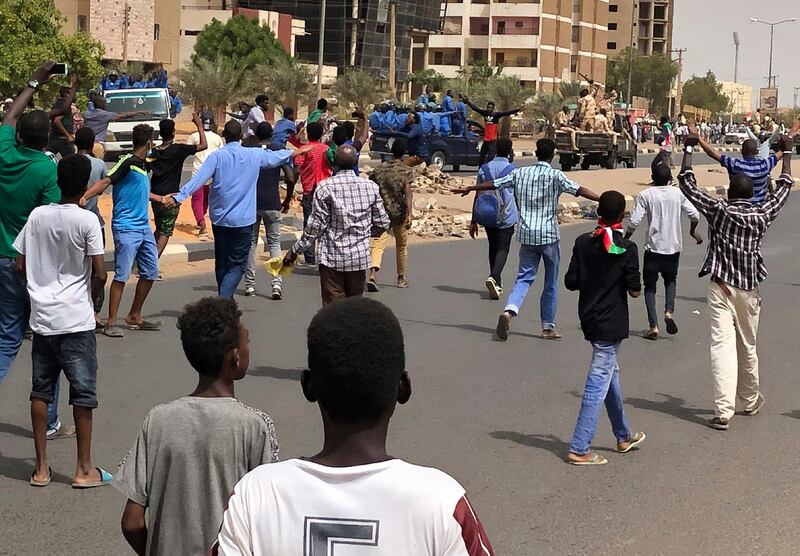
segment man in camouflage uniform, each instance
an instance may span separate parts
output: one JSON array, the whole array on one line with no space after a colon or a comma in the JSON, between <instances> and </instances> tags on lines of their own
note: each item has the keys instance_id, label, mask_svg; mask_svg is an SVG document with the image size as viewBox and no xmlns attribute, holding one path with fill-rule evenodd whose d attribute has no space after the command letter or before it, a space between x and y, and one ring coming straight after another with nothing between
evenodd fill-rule
<instances>
[{"instance_id":1,"label":"man in camouflage uniform","mask_svg":"<svg viewBox=\"0 0 800 556\"><path fill-rule=\"evenodd\" d=\"M594 119L597 112L597 106L596 97L600 88L592 81L589 82L590 89L583 89L580 93L580 98L578 102L578 110L580 118L580 130L585 131L592 132L594 127Z\"/></svg>"},{"instance_id":2,"label":"man in camouflage uniform","mask_svg":"<svg viewBox=\"0 0 800 556\"><path fill-rule=\"evenodd\" d=\"M383 163L370 174L369 178L377 184L390 220L390 230L384 230L377 236L372 237L370 242L371 254L370 274L367 284L368 291L377 293L377 274L381 265L383 253L389 238L389 231L394 235L396 246L397 288L405 288L409 285L406 277L407 267L407 249L408 233L411 227L413 210L411 184L415 176L413 168L402 163L402 159L406 152L406 141L402 138L396 138L391 147L393 159Z\"/></svg>"}]
</instances>

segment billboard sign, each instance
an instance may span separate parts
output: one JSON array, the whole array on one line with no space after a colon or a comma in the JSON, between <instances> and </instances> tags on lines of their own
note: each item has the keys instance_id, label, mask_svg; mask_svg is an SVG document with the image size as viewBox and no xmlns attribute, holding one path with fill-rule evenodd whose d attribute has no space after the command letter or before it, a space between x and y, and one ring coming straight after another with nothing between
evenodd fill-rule
<instances>
[{"instance_id":1,"label":"billboard sign","mask_svg":"<svg viewBox=\"0 0 800 556\"><path fill-rule=\"evenodd\" d=\"M760 88L760 99L759 106L762 114L777 114L778 102L778 88Z\"/></svg>"}]
</instances>

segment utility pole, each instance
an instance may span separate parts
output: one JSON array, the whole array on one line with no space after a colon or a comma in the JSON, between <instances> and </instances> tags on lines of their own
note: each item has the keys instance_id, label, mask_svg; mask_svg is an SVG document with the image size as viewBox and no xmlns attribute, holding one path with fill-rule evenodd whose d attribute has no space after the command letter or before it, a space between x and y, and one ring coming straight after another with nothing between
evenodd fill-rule
<instances>
[{"instance_id":1,"label":"utility pole","mask_svg":"<svg viewBox=\"0 0 800 556\"><path fill-rule=\"evenodd\" d=\"M798 106L798 91L800 91L800 87L796 86L792 89L794 89L794 98L793 107L795 112L797 112Z\"/></svg>"},{"instance_id":2,"label":"utility pole","mask_svg":"<svg viewBox=\"0 0 800 556\"><path fill-rule=\"evenodd\" d=\"M636 2L632 2L631 27L631 32L629 50L627 89L626 104L626 116L630 116L632 89L632 74L633 54L635 31L635 24Z\"/></svg>"},{"instance_id":3,"label":"utility pole","mask_svg":"<svg viewBox=\"0 0 800 556\"><path fill-rule=\"evenodd\" d=\"M128 37L130 22L130 17L131 9L127 2L125 2L123 10L122 42L122 62L123 66L127 66L128 60Z\"/></svg>"},{"instance_id":4,"label":"utility pole","mask_svg":"<svg viewBox=\"0 0 800 556\"><path fill-rule=\"evenodd\" d=\"M396 63L395 59L396 41L396 3L394 0L390 0L389 5L390 30L389 39L389 68L388 72L389 86L389 93L391 98L396 98Z\"/></svg>"},{"instance_id":5,"label":"utility pole","mask_svg":"<svg viewBox=\"0 0 800 556\"><path fill-rule=\"evenodd\" d=\"M773 88L775 85L774 77L772 72L773 64L773 50L774 28L775 26L785 23L798 21L796 17L793 18L787 19L772 23L763 21L756 18L750 18L751 23L752 22L764 24L770 26L770 50L769 65L768 88Z\"/></svg>"},{"instance_id":6,"label":"utility pole","mask_svg":"<svg viewBox=\"0 0 800 556\"><path fill-rule=\"evenodd\" d=\"M351 23L351 41L350 64L354 68L356 64L357 43L358 35L359 11L359 4L358 0L352 0Z\"/></svg>"},{"instance_id":7,"label":"utility pole","mask_svg":"<svg viewBox=\"0 0 800 556\"><path fill-rule=\"evenodd\" d=\"M738 71L739 49L740 43L739 36L738 32L733 32L733 39L735 47L735 57L734 78L734 82L738 84Z\"/></svg>"},{"instance_id":8,"label":"utility pole","mask_svg":"<svg viewBox=\"0 0 800 556\"><path fill-rule=\"evenodd\" d=\"M317 86L317 99L322 98L322 82L323 72L324 50L325 19L326 17L326 0L321 0L320 17L320 30L318 50Z\"/></svg>"},{"instance_id":9,"label":"utility pole","mask_svg":"<svg viewBox=\"0 0 800 556\"><path fill-rule=\"evenodd\" d=\"M688 49L685 48L681 49L674 49L669 52L678 53L678 60L679 70L677 78L676 92L675 103L675 113L677 114L681 112L682 88L682 55Z\"/></svg>"}]
</instances>

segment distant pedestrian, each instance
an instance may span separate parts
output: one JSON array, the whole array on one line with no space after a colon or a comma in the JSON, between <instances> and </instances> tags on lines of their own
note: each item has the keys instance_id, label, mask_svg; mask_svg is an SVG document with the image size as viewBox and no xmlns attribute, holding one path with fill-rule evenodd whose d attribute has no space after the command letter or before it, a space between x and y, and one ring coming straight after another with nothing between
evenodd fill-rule
<instances>
[{"instance_id":1,"label":"distant pedestrian","mask_svg":"<svg viewBox=\"0 0 800 556\"><path fill-rule=\"evenodd\" d=\"M275 151L243 148L240 143L242 136L242 126L238 121L232 120L226 123L223 134L226 143L225 147L209 155L198 173L175 194L164 199L166 208L173 207L187 199L212 178L209 207L215 243L215 272L219 296L232 299L246 270L257 211L257 191L255 186L261 169L279 167L287 163L292 157L292 152L288 150Z\"/></svg>"},{"instance_id":2,"label":"distant pedestrian","mask_svg":"<svg viewBox=\"0 0 800 556\"><path fill-rule=\"evenodd\" d=\"M246 138L253 136L259 123L266 121L266 113L269 108L269 99L267 95L262 94L257 96L255 99L255 105L248 112L246 117L242 123L243 133L243 137Z\"/></svg>"},{"instance_id":3,"label":"distant pedestrian","mask_svg":"<svg viewBox=\"0 0 800 556\"><path fill-rule=\"evenodd\" d=\"M217 134L217 125L213 114L209 112L202 112L201 117L207 145L206 149L195 153L193 160L192 177L196 174L210 154L224 147L225 143L222 137ZM198 227L198 237L205 240L208 236L205 216L208 211L208 202L211 180L210 180L191 195L191 201L192 211ZM191 134L187 140L188 145L199 145L200 141L199 131Z\"/></svg>"},{"instance_id":4,"label":"distant pedestrian","mask_svg":"<svg viewBox=\"0 0 800 556\"><path fill-rule=\"evenodd\" d=\"M174 119L182 112L183 106L182 101L177 92L174 88L170 87L169 86L168 91L170 104L169 113L170 119Z\"/></svg>"},{"instance_id":5,"label":"distant pedestrian","mask_svg":"<svg viewBox=\"0 0 800 556\"><path fill-rule=\"evenodd\" d=\"M506 188L476 194L472 210L472 220L470 226L470 237L476 238L479 224L484 227L489 244L489 277L484 281L491 299L497 300L503 292L502 283L502 273L506 263L512 239L519 216L513 189ZM517 168L510 160L513 150L513 142L507 138L499 138L497 142L497 154L495 158L481 166L478 173L477 183L481 184L504 177Z\"/></svg>"},{"instance_id":6,"label":"distant pedestrian","mask_svg":"<svg viewBox=\"0 0 800 556\"><path fill-rule=\"evenodd\" d=\"M644 246L645 250L643 268L644 294L650 330L643 336L647 339L656 340L659 334L656 300L657 282L660 275L664 282L665 292L665 308L664 319L667 331L671 336L679 331L673 316L674 311L680 256L682 249L681 215L686 215L690 220L690 234L699 246L704 241L697 231L699 220L699 212L676 187L671 187L672 175L667 164L656 166L652 178L655 185L642 191L637 197L632 213L629 219L625 238L629 239L646 217L648 226Z\"/></svg>"},{"instance_id":7,"label":"distant pedestrian","mask_svg":"<svg viewBox=\"0 0 800 556\"><path fill-rule=\"evenodd\" d=\"M74 97L74 91L70 94L70 87L60 87L59 92L59 97L53 105L52 110L60 114L51 118L51 122L47 150L55 155L63 157L75 153L74 140L75 127L71 112L71 102L66 105L66 101Z\"/></svg>"},{"instance_id":8,"label":"distant pedestrian","mask_svg":"<svg viewBox=\"0 0 800 556\"><path fill-rule=\"evenodd\" d=\"M312 111L307 119L307 125L314 123L318 123L322 126L323 132L321 137L321 141L328 144L331 140L331 136L332 132L331 125L335 120L328 109L329 105L327 99L321 97L317 102L316 109Z\"/></svg>"},{"instance_id":9,"label":"distant pedestrian","mask_svg":"<svg viewBox=\"0 0 800 556\"><path fill-rule=\"evenodd\" d=\"M498 135L498 127L502 118L516 114L521 111L521 107L505 111L495 111L495 104L492 100L488 101L485 110L473 104L466 96L464 100L471 109L481 115L484 119L484 132L483 141L481 145L479 160L479 167L491 160L496 155L496 142Z\"/></svg>"},{"instance_id":10,"label":"distant pedestrian","mask_svg":"<svg viewBox=\"0 0 800 556\"><path fill-rule=\"evenodd\" d=\"M318 244L318 259L323 305L341 298L362 295L365 287L366 272L370 264L370 233L374 229L386 230L390 225L377 184L367 179L358 177L354 174L353 169L358 159L358 152L351 145L343 145L337 149L335 162L340 171L336 175L321 182L314 193L312 213L301 238L286 254L283 264L292 265L299 253L305 251L315 239Z\"/></svg>"},{"instance_id":11,"label":"distant pedestrian","mask_svg":"<svg viewBox=\"0 0 800 556\"><path fill-rule=\"evenodd\" d=\"M186 358L199 375L197 385L192 393L151 409L143 421L138 437L115 475L113 486L128 499L122 517L122 531L129 545L141 556L206 554L218 533L227 501L238 481L248 472L262 464L277 462L278 444L272 419L264 412L247 406L235 398L234 384L245 377L250 363L249 330L241 320L241 313L232 299L205 298L186 307L178 319L181 341Z\"/></svg>"},{"instance_id":12,"label":"distant pedestrian","mask_svg":"<svg viewBox=\"0 0 800 556\"><path fill-rule=\"evenodd\" d=\"M640 445L647 438L644 432L632 432L624 411L618 357L621 342L629 336L629 317L627 297L637 298L642 293L637 248L635 244L623 238L621 222L625 212L625 198L618 191L608 191L601 195L597 211L600 218L596 230L581 235L576 239L569 267L565 276L565 284L568 290L579 292L579 318L585 338L591 344L593 353L583 394L581 406L567 459L572 465L602 465L608 462L606 458L590 450L601 410L605 404L617 444L617 452L626 453Z\"/></svg>"},{"instance_id":13,"label":"distant pedestrian","mask_svg":"<svg viewBox=\"0 0 800 556\"><path fill-rule=\"evenodd\" d=\"M272 146L276 149L285 149L289 139L294 137L298 133L297 124L295 120L295 110L291 107L284 107L283 112L283 117L274 123L272 138Z\"/></svg>"},{"instance_id":14,"label":"distant pedestrian","mask_svg":"<svg viewBox=\"0 0 800 556\"><path fill-rule=\"evenodd\" d=\"M303 223L304 229L311 215L314 193L319 183L332 175L332 168L327 159L328 145L322 141L324 130L322 124L318 121L307 124L306 132L309 141L302 148L305 152L295 157L295 165L298 170L302 188L302 201ZM304 263L312 265L316 264L314 243L312 242L304 253Z\"/></svg>"}]
</instances>

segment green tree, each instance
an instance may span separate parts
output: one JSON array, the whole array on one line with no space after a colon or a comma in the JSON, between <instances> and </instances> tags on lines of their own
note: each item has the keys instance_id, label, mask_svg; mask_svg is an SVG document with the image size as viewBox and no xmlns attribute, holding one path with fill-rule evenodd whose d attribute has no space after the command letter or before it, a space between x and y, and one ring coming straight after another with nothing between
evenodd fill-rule
<instances>
[{"instance_id":1,"label":"green tree","mask_svg":"<svg viewBox=\"0 0 800 556\"><path fill-rule=\"evenodd\" d=\"M217 122L225 122L225 110L228 105L236 101L242 100L252 92L242 85L244 70L236 67L228 60L222 59L215 61L211 61L204 58L197 58L179 70L176 76L179 82L178 88L184 97L191 102L198 108L205 107L213 111Z\"/></svg>"},{"instance_id":2,"label":"green tree","mask_svg":"<svg viewBox=\"0 0 800 556\"><path fill-rule=\"evenodd\" d=\"M637 49L627 48L610 62L607 73L607 84L616 88L623 95L627 94L628 87L629 63L631 63L631 96L639 96L649 99L651 112L666 112L668 105L668 97L673 82L678 73L678 65L667 56L655 54L650 56L642 56Z\"/></svg>"},{"instance_id":3,"label":"green tree","mask_svg":"<svg viewBox=\"0 0 800 556\"><path fill-rule=\"evenodd\" d=\"M371 73L361 70L349 70L338 75L332 87L332 91L338 100L340 105L348 104L352 104L366 113L369 113L369 107L375 103L381 91L381 84L378 78Z\"/></svg>"},{"instance_id":4,"label":"green tree","mask_svg":"<svg viewBox=\"0 0 800 556\"><path fill-rule=\"evenodd\" d=\"M524 108L531 95L522 85L519 77L510 75L506 76L497 76L488 81L488 92L492 99L496 104L496 108L500 111L512 110L518 108ZM509 118L502 118L500 128L500 137L509 137L510 133L510 126L511 122Z\"/></svg>"},{"instance_id":5,"label":"green tree","mask_svg":"<svg viewBox=\"0 0 800 556\"><path fill-rule=\"evenodd\" d=\"M258 92L265 91L269 94L271 102L282 107L292 107L297 109L299 104L308 102L312 92L312 85L314 77L312 70L307 66L291 60L280 60L271 66L262 65L257 67L254 73L254 84L251 88Z\"/></svg>"},{"instance_id":6,"label":"green tree","mask_svg":"<svg viewBox=\"0 0 800 556\"><path fill-rule=\"evenodd\" d=\"M63 34L60 30L64 19L51 0L0 0L0 85L0 96L13 98L23 87L41 61L50 60L67 63L70 73L79 75L85 85L95 83L105 72L100 63L103 53L102 45L83 32L72 36ZM57 94L57 87L49 86L38 95L39 104L48 105Z\"/></svg>"},{"instance_id":7,"label":"green tree","mask_svg":"<svg viewBox=\"0 0 800 556\"><path fill-rule=\"evenodd\" d=\"M577 102L581 90L584 86L580 82L561 82L559 85L559 93L563 98L565 102Z\"/></svg>"},{"instance_id":8,"label":"green tree","mask_svg":"<svg viewBox=\"0 0 800 556\"><path fill-rule=\"evenodd\" d=\"M682 102L681 111L684 105L689 105L710 110L712 114L727 113L731 106L731 101L729 97L722 93L722 85L718 83L715 75L712 71L708 71L705 77L700 77L694 76L684 83L681 98Z\"/></svg>"},{"instance_id":9,"label":"green tree","mask_svg":"<svg viewBox=\"0 0 800 556\"><path fill-rule=\"evenodd\" d=\"M214 62L223 59L233 64L236 68L250 70L260 65L272 65L280 61L288 61L292 58L283 48L269 27L239 13L224 23L215 19L198 34L192 59L203 58Z\"/></svg>"},{"instance_id":10,"label":"green tree","mask_svg":"<svg viewBox=\"0 0 800 556\"><path fill-rule=\"evenodd\" d=\"M564 99L559 92L551 92L541 91L536 95L527 112L528 115L534 119L541 119L546 121L546 136L553 138L555 129L553 124L564 103Z\"/></svg>"},{"instance_id":11,"label":"green tree","mask_svg":"<svg viewBox=\"0 0 800 556\"><path fill-rule=\"evenodd\" d=\"M430 68L424 69L408 74L408 81L413 84L417 85L418 84L424 86L428 85L432 87L434 91L441 91L445 82L445 77L441 74Z\"/></svg>"}]
</instances>

